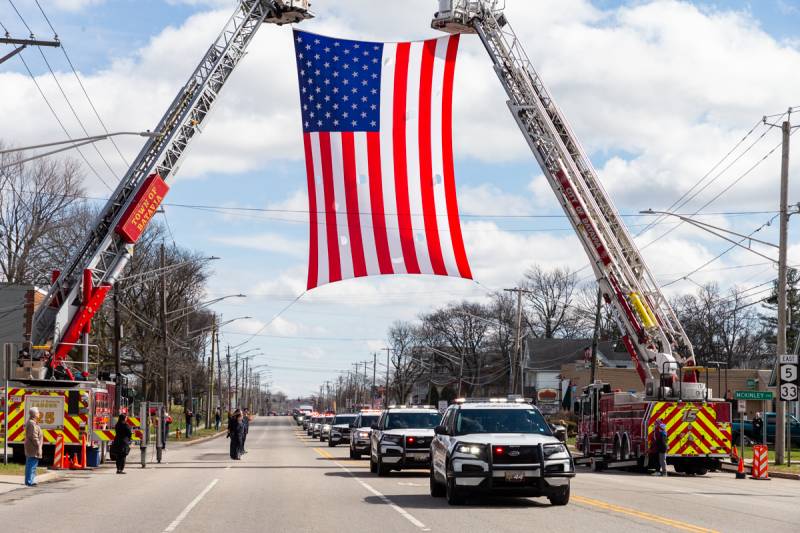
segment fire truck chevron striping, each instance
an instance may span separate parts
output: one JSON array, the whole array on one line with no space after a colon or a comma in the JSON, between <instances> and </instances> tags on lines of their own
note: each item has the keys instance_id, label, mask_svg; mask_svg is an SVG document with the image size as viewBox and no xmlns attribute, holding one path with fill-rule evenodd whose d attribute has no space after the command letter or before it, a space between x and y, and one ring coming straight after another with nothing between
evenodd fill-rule
<instances>
[{"instance_id":1,"label":"fire truck chevron striping","mask_svg":"<svg viewBox=\"0 0 800 533\"><path fill-rule=\"evenodd\" d=\"M659 419L663 420L666 425L668 436L668 455L683 456L712 455L729 455L731 451L732 439L730 421L718 420L718 414L713 404L706 404L663 402L654 402L647 417L648 422L647 433L650 447L652 446L655 427Z\"/></svg>"}]
</instances>

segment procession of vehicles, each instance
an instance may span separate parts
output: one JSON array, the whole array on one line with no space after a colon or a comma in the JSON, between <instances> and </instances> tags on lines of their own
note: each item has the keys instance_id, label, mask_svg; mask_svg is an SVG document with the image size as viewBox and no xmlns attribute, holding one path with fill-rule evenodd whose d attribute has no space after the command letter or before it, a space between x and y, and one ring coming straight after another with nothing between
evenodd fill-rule
<instances>
[{"instance_id":1,"label":"procession of vehicles","mask_svg":"<svg viewBox=\"0 0 800 533\"><path fill-rule=\"evenodd\" d=\"M433 497L446 496L449 504L458 505L474 494L547 497L553 505L567 505L570 494L570 480L575 474L574 461L566 445L554 435L553 431L537 407L528 400L514 398L458 399L442 414L432 406L392 405L382 410L364 410L359 413L311 416L309 426L319 425L321 434L327 431L329 447L348 439L350 459L361 459L364 454L369 454L370 472L387 477L393 470L414 469L430 470L430 492Z\"/></svg>"}]
</instances>

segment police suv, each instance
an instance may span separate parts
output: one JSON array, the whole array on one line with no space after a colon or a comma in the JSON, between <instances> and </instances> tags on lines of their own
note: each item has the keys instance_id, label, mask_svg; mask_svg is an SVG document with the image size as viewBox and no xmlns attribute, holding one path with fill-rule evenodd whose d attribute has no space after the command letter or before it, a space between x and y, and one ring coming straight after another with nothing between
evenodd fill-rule
<instances>
[{"instance_id":1,"label":"police suv","mask_svg":"<svg viewBox=\"0 0 800 533\"><path fill-rule=\"evenodd\" d=\"M446 496L450 505L462 504L468 495L479 492L515 496L546 496L552 505L567 505L570 495L570 480L575 474L573 460L566 446L556 438L539 410L525 400L492 399L488 400L458 400L446 410L440 425L435 428L435 436L431 445L432 463L430 474L430 494L435 497Z\"/></svg>"},{"instance_id":2,"label":"police suv","mask_svg":"<svg viewBox=\"0 0 800 533\"><path fill-rule=\"evenodd\" d=\"M351 429L351 425L358 416L355 414L337 414L334 418L330 425L328 441L328 447L334 447L338 444L350 441Z\"/></svg>"},{"instance_id":3,"label":"police suv","mask_svg":"<svg viewBox=\"0 0 800 533\"><path fill-rule=\"evenodd\" d=\"M434 434L433 428L441 422L441 416L435 408L428 406L406 406L391 406L383 411L377 423L373 425L370 440L370 471L384 477L392 470L399 470L411 468L430 468L430 447Z\"/></svg>"},{"instance_id":4,"label":"police suv","mask_svg":"<svg viewBox=\"0 0 800 533\"><path fill-rule=\"evenodd\" d=\"M372 430L372 425L377 423L380 416L381 412L377 410L364 410L359 413L356 419L353 423L350 435L350 459L361 459L362 454L369 454L370 446L370 438Z\"/></svg>"}]
</instances>

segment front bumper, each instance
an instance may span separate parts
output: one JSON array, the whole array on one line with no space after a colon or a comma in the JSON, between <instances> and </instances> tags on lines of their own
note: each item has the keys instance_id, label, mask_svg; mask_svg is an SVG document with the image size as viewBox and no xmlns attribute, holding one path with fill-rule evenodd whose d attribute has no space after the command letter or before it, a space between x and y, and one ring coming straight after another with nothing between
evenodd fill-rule
<instances>
[{"instance_id":1,"label":"front bumper","mask_svg":"<svg viewBox=\"0 0 800 533\"><path fill-rule=\"evenodd\" d=\"M547 496L560 487L568 486L571 478L575 476L574 464L571 458L545 461L544 466L540 463L514 465L502 464L495 465L479 459L463 459L457 458L452 461L453 469L447 476L454 478L456 486L471 491L524 496Z\"/></svg>"},{"instance_id":2,"label":"front bumper","mask_svg":"<svg viewBox=\"0 0 800 533\"><path fill-rule=\"evenodd\" d=\"M350 434L344 434L336 432L331 432L330 437L330 441L334 443L350 443Z\"/></svg>"},{"instance_id":3,"label":"front bumper","mask_svg":"<svg viewBox=\"0 0 800 533\"><path fill-rule=\"evenodd\" d=\"M429 449L407 449L399 445L388 445L382 442L381 447L381 459L384 464L391 465L393 469L431 468L431 457Z\"/></svg>"}]
</instances>

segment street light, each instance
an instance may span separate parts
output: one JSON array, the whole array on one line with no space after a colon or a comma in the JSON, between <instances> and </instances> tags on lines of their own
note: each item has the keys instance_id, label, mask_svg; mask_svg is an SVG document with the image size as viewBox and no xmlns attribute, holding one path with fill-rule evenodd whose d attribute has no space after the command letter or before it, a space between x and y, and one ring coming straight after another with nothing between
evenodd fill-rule
<instances>
[{"instance_id":1,"label":"street light","mask_svg":"<svg viewBox=\"0 0 800 533\"><path fill-rule=\"evenodd\" d=\"M16 165L31 161L90 144L113 137L131 135L146 137L158 137L163 134L146 131L144 132L121 132L109 133L81 138L47 143L18 148L12 148L0 150L0 155L10 153L35 149L70 144L68 146L19 160L0 166L0 170Z\"/></svg>"},{"instance_id":2,"label":"street light","mask_svg":"<svg viewBox=\"0 0 800 533\"><path fill-rule=\"evenodd\" d=\"M742 245L742 242L747 241L751 243L755 242L778 250L779 246L769 242L754 238L749 235L745 235L720 227L693 219L686 216L665 211L656 211L649 209L638 212L641 214L650 215L660 215L676 217L682 221L701 229L737 246L768 260L776 265L778 261L747 246ZM730 234L740 238L739 242L718 232Z\"/></svg>"}]
</instances>

